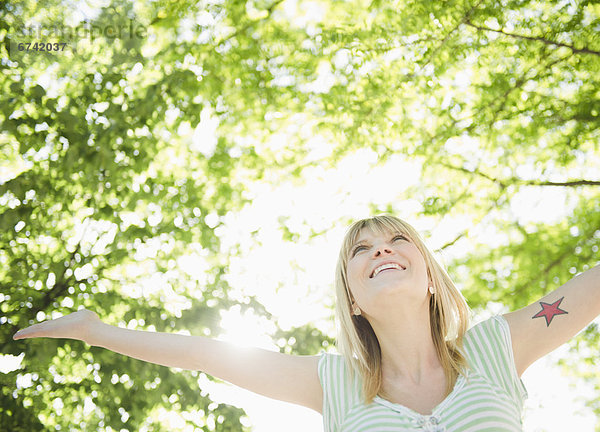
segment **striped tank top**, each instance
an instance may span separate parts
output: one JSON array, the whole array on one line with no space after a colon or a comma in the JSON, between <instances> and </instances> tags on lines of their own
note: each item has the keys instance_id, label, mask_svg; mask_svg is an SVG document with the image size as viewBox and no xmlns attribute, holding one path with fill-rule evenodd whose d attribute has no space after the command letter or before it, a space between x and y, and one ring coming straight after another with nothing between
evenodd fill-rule
<instances>
[{"instance_id":1,"label":"striped tank top","mask_svg":"<svg viewBox=\"0 0 600 432\"><path fill-rule=\"evenodd\" d=\"M464 337L464 353L469 366L466 376L459 375L452 392L428 415L423 415L402 405L393 403L377 396L371 404L365 405L362 401L362 393L359 374L351 382L348 367L342 355L322 352L318 367L318 373L323 389L323 419L325 432L387 432L412 431L435 432L493 432L522 431L522 411L527 392L517 373L514 362L509 327L506 319L499 314L470 328Z\"/></svg>"}]
</instances>

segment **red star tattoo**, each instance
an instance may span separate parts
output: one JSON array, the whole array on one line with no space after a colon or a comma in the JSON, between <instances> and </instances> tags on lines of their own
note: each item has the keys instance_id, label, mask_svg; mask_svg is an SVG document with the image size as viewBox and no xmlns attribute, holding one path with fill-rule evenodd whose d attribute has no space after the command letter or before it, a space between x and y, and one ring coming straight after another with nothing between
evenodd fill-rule
<instances>
[{"instance_id":1,"label":"red star tattoo","mask_svg":"<svg viewBox=\"0 0 600 432\"><path fill-rule=\"evenodd\" d=\"M559 308L560 304L564 298L564 296L555 302L551 304L543 302L539 302L543 309L531 318L545 317L548 328L552 320L555 315L568 314L568 312Z\"/></svg>"}]
</instances>

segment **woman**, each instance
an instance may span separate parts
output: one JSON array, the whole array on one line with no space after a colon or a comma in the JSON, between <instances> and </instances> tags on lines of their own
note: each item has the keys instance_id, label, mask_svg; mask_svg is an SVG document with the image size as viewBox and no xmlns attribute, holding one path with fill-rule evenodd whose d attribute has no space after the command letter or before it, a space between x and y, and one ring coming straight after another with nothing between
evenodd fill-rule
<instances>
[{"instance_id":1,"label":"woman","mask_svg":"<svg viewBox=\"0 0 600 432\"><path fill-rule=\"evenodd\" d=\"M486 320L467 331L468 307L448 276L411 226L393 216L378 216L356 222L351 226L343 242L336 272L337 319L340 327L338 345L342 355L323 353L318 356L292 356L256 348L239 350L227 343L203 337L129 330L104 324L94 312L82 310L58 319L34 325L16 333L14 339L44 337L76 339L142 360L171 367L202 371L262 395L308 407L322 413L326 431L516 431L521 429L521 411L526 392L519 378L529 365L568 340L600 314L600 265L576 277L539 301L521 310Z\"/></svg>"}]
</instances>

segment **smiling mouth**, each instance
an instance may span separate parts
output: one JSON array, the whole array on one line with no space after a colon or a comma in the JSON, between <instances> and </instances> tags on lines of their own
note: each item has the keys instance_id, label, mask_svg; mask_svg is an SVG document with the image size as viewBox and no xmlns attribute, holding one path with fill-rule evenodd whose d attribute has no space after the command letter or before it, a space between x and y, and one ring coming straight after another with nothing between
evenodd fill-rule
<instances>
[{"instance_id":1,"label":"smiling mouth","mask_svg":"<svg viewBox=\"0 0 600 432\"><path fill-rule=\"evenodd\" d=\"M375 277L380 273L387 270L406 270L406 268L405 267L395 263L386 263L374 269L373 273L371 274L370 278L374 278Z\"/></svg>"}]
</instances>

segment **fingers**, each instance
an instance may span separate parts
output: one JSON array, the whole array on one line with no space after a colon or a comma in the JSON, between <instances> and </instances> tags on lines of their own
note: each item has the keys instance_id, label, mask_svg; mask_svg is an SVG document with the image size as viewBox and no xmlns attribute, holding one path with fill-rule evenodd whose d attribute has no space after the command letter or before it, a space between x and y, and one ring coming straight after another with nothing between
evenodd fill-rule
<instances>
[{"instance_id":1,"label":"fingers","mask_svg":"<svg viewBox=\"0 0 600 432\"><path fill-rule=\"evenodd\" d=\"M81 339L85 334L89 326L100 321L96 313L83 309L65 316L35 324L18 331L13 335L13 339L16 340L39 337Z\"/></svg>"},{"instance_id":2,"label":"fingers","mask_svg":"<svg viewBox=\"0 0 600 432\"><path fill-rule=\"evenodd\" d=\"M24 329L19 331L13 335L13 340L17 340L26 338L27 336L27 334Z\"/></svg>"},{"instance_id":3,"label":"fingers","mask_svg":"<svg viewBox=\"0 0 600 432\"><path fill-rule=\"evenodd\" d=\"M30 338L41 337L50 337L49 332L54 326L52 325L52 321L45 321L47 322L38 323L20 330L12 336L14 340L17 340Z\"/></svg>"},{"instance_id":4,"label":"fingers","mask_svg":"<svg viewBox=\"0 0 600 432\"><path fill-rule=\"evenodd\" d=\"M24 339L38 336L38 328L35 327L39 326L37 324L20 330L18 332L13 335L13 339L16 340Z\"/></svg>"},{"instance_id":5,"label":"fingers","mask_svg":"<svg viewBox=\"0 0 600 432\"><path fill-rule=\"evenodd\" d=\"M13 340L17 340L26 338L26 336L24 332L24 330L19 330L18 332L13 335Z\"/></svg>"}]
</instances>

